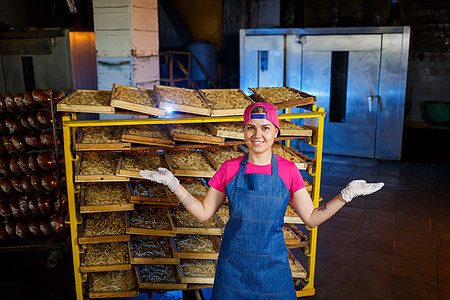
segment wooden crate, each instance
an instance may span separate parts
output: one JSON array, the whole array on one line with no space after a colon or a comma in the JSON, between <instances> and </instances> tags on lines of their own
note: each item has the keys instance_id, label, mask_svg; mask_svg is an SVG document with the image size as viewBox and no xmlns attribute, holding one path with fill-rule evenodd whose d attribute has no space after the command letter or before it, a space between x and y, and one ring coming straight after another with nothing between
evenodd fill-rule
<instances>
[{"instance_id":1,"label":"wooden crate","mask_svg":"<svg viewBox=\"0 0 450 300\"><path fill-rule=\"evenodd\" d=\"M130 260L131 264L145 265L156 264L179 264L180 260L179 258L175 257L172 244L170 238L171 237L151 236L146 237L142 236L134 236L129 242L129 250ZM151 245L160 246L154 243L160 242L162 240L167 243L170 248L170 254L168 254L168 257L157 257L159 256L147 257L137 256L133 250L133 246L141 242L145 244L149 247L153 246Z\"/></svg>"},{"instance_id":2,"label":"wooden crate","mask_svg":"<svg viewBox=\"0 0 450 300\"><path fill-rule=\"evenodd\" d=\"M306 127L304 127L295 123L290 122L285 120L279 120L281 133L279 134L282 136L303 137L311 137L313 132L312 130ZM289 127L287 128L282 128L284 127Z\"/></svg>"},{"instance_id":3,"label":"wooden crate","mask_svg":"<svg viewBox=\"0 0 450 300\"><path fill-rule=\"evenodd\" d=\"M222 116L243 115L245 110L247 106L253 104L254 100L247 96L242 90L238 89L201 89L200 92L205 100L211 108L211 116ZM216 93L218 96L223 97L224 107L227 103L229 108L214 108L213 103L218 101L209 96L208 98L208 93ZM230 94L235 95L234 97L230 97ZM239 94L239 99L235 96Z\"/></svg>"},{"instance_id":4,"label":"wooden crate","mask_svg":"<svg viewBox=\"0 0 450 300\"><path fill-rule=\"evenodd\" d=\"M156 84L155 89L159 108L165 109L167 111L175 111L195 114L198 115L210 116L211 110L204 99L195 90L173 87L157 85ZM175 100L179 102L174 104L174 100L169 99L164 97L164 90L174 95L178 95L177 98L182 100ZM189 104L186 100L187 98L196 99L196 101L203 104L202 106L193 106Z\"/></svg>"},{"instance_id":5,"label":"wooden crate","mask_svg":"<svg viewBox=\"0 0 450 300\"><path fill-rule=\"evenodd\" d=\"M316 103L317 101L316 97L290 87L263 87L259 88L248 88L254 93L252 97L255 101L272 103L276 108L277 110L294 107L302 106ZM287 101L278 101L279 98L284 97L288 94L292 94L290 93L295 94L295 98ZM272 99L268 97L268 93L273 93L274 91L278 91L278 99Z\"/></svg>"},{"instance_id":6,"label":"wooden crate","mask_svg":"<svg viewBox=\"0 0 450 300\"><path fill-rule=\"evenodd\" d=\"M115 174L120 177L133 178L144 180L148 180L140 176L139 172L142 170L149 170L156 171L158 167L166 167L164 164L165 160L162 154L158 154L155 150L145 150L143 151L138 151L133 153L129 152L124 153L120 159ZM140 170L128 170L124 168L123 164L126 159L131 159L136 160L136 165L139 165L141 167ZM142 162L138 162L146 156L149 158L160 157L161 164L158 164L158 166L154 166L146 165Z\"/></svg>"},{"instance_id":7,"label":"wooden crate","mask_svg":"<svg viewBox=\"0 0 450 300\"><path fill-rule=\"evenodd\" d=\"M75 145L75 150L80 151L90 151L107 150L111 151L118 150L116 151L130 149L131 147L131 143L127 142L113 143L83 143L81 142L86 132L83 128L78 136Z\"/></svg>"},{"instance_id":8,"label":"wooden crate","mask_svg":"<svg viewBox=\"0 0 450 300\"><path fill-rule=\"evenodd\" d=\"M134 204L132 203L120 203L116 204L100 205L85 205L85 194L87 186L83 186L81 190L80 195L80 213L97 213L104 212L125 211L134 210ZM123 185L124 190L126 190L126 185L124 182ZM105 189L105 192L107 192L107 189ZM103 183L98 183L101 184Z\"/></svg>"},{"instance_id":9,"label":"wooden crate","mask_svg":"<svg viewBox=\"0 0 450 300\"><path fill-rule=\"evenodd\" d=\"M209 186L203 178L196 178L191 177L187 178L178 178L180 179L180 183L188 192L197 199L201 201L203 201L204 197L206 193L209 188ZM179 201L176 195L169 192L169 195L173 201Z\"/></svg>"},{"instance_id":10,"label":"wooden crate","mask_svg":"<svg viewBox=\"0 0 450 300\"><path fill-rule=\"evenodd\" d=\"M179 200L176 196L172 196L169 190L165 185L149 181L145 181L141 182L137 181L130 181L127 187L130 194L131 199L131 203L140 204L154 205L161 206L176 206L180 204ZM142 195L136 195L136 185L143 185L143 188L147 188L144 186L149 186L148 189L150 195L146 196ZM151 194L152 187L160 189L163 195L159 196Z\"/></svg>"},{"instance_id":11,"label":"wooden crate","mask_svg":"<svg viewBox=\"0 0 450 300\"><path fill-rule=\"evenodd\" d=\"M291 228L284 226L283 227L283 233L285 242L288 247L291 246L296 246L300 245L301 240L297 235Z\"/></svg>"},{"instance_id":12,"label":"wooden crate","mask_svg":"<svg viewBox=\"0 0 450 300\"><path fill-rule=\"evenodd\" d=\"M175 169L171 159L171 151L165 151L164 154L166 161L170 171L172 172L174 176L189 177L199 177L210 178L215 174L216 170L208 171L210 170L202 170L180 169ZM175 150L178 151L198 151L204 154L206 158L207 159L208 159L206 155L203 151L199 150ZM207 161L211 164L209 160Z\"/></svg>"},{"instance_id":13,"label":"wooden crate","mask_svg":"<svg viewBox=\"0 0 450 300\"><path fill-rule=\"evenodd\" d=\"M127 86L121 85L114 83L112 90L111 106L122 109L129 110L141 113L146 114L162 117L165 115L165 111L157 107L156 106L156 98L153 90L143 89ZM155 103L155 106L148 105L132 102L131 100L122 98L118 98L117 91L119 89L123 89L128 90L131 94L135 93L136 94L144 94L147 96L146 98Z\"/></svg>"},{"instance_id":14,"label":"wooden crate","mask_svg":"<svg viewBox=\"0 0 450 300\"><path fill-rule=\"evenodd\" d=\"M69 95L64 99L57 104L57 110L60 111L82 113L98 113L115 114L115 108L110 105L110 101L107 103L103 100L106 99L109 94L109 100L111 97L111 91L86 90L77 90ZM76 100L87 96L93 101L97 100L97 103L91 105L85 104L74 104L82 100Z\"/></svg>"},{"instance_id":15,"label":"wooden crate","mask_svg":"<svg viewBox=\"0 0 450 300\"><path fill-rule=\"evenodd\" d=\"M240 156L245 155L246 153L241 147L235 146L231 146L227 147L221 147L217 149L212 148L204 150L209 159L216 169L219 169L222 164L223 164L222 160L218 159L220 154L217 153L220 152L229 152L229 158L225 160L239 157Z\"/></svg>"},{"instance_id":16,"label":"wooden crate","mask_svg":"<svg viewBox=\"0 0 450 300\"><path fill-rule=\"evenodd\" d=\"M89 298L108 298L135 297L139 296L138 286L134 272L130 270L124 271L99 272L90 273L88 277L89 294L88 292ZM93 280L93 276L97 277L98 276L104 276L109 274L107 273L121 274L117 272L121 272L122 274L130 272L133 276L133 279L135 288L134 290L104 291L92 291L91 289ZM110 281L111 280L106 280L112 284L113 286L118 284ZM113 275L112 278L116 278L118 277Z\"/></svg>"},{"instance_id":17,"label":"wooden crate","mask_svg":"<svg viewBox=\"0 0 450 300\"><path fill-rule=\"evenodd\" d=\"M215 268L216 262L215 260L187 260L185 261L181 261L177 268L182 283L195 284L213 284L214 282L214 274L211 275L213 276L197 277L191 277L185 274L185 273L182 268L184 264L194 263L198 263L200 265L204 265L213 263Z\"/></svg>"},{"instance_id":18,"label":"wooden crate","mask_svg":"<svg viewBox=\"0 0 450 300\"><path fill-rule=\"evenodd\" d=\"M159 289L166 290L177 290L184 289L188 288L186 283L181 283L178 273L178 271L176 271L177 267L172 265L161 265L161 268L168 268L172 269L172 272L175 272L177 277L176 278L177 282L173 283L174 282L144 282L141 273L143 269L143 268L147 268L147 266L137 267L135 268L138 285L140 289L159 290Z\"/></svg>"},{"instance_id":19,"label":"wooden crate","mask_svg":"<svg viewBox=\"0 0 450 300\"><path fill-rule=\"evenodd\" d=\"M241 124L244 122L220 122L218 123L205 123L205 124L216 136L220 137L233 139L244 140L244 133L242 127L243 126L240 126L241 130L237 131L233 130L225 130L221 127L227 127L229 128L231 124Z\"/></svg>"},{"instance_id":20,"label":"wooden crate","mask_svg":"<svg viewBox=\"0 0 450 300\"><path fill-rule=\"evenodd\" d=\"M83 221L79 227L78 225L78 243L81 244L105 243L112 242L128 242L130 238L130 235L126 234L125 230L121 230L117 234L105 235L85 236L84 231L86 226L87 218L93 217L93 214L84 214L83 217ZM103 213L102 216L103 218L103 215L108 223L108 218L115 218L118 216L124 220L121 226L126 227L126 218L125 213L117 212L113 212L111 213Z\"/></svg>"},{"instance_id":21,"label":"wooden crate","mask_svg":"<svg viewBox=\"0 0 450 300\"><path fill-rule=\"evenodd\" d=\"M307 169L309 164L306 162L300 157L295 153L288 148L283 145L279 142L275 142L272 147L272 149L275 153L288 160L293 161L299 170L305 170ZM281 154L274 150L278 148L281 152ZM294 162L292 159L293 157L295 160Z\"/></svg>"},{"instance_id":22,"label":"wooden crate","mask_svg":"<svg viewBox=\"0 0 450 300\"><path fill-rule=\"evenodd\" d=\"M129 234L147 235L166 236L175 236L174 227L173 221L172 220L169 215L167 208L154 208L163 210L163 214L167 217L167 222L169 222L171 228L167 229L146 228L136 227L132 227L131 222L131 218L130 213L134 213L132 212L128 212L127 215L127 225L126 232ZM143 208L142 211L144 210Z\"/></svg>"},{"instance_id":23,"label":"wooden crate","mask_svg":"<svg viewBox=\"0 0 450 300\"><path fill-rule=\"evenodd\" d=\"M219 221L216 215L215 215L210 219L213 224L214 222L216 226L212 227L206 227L205 224L206 222L202 223L194 222L193 226L188 227L184 226L177 221L175 216L176 210L181 210L186 214L190 214L185 208L180 206L180 207L169 208L170 218L171 216L171 221L174 226L174 232L177 234L188 234L211 235L222 235L223 231L220 220ZM192 215L192 221L194 218Z\"/></svg>"},{"instance_id":24,"label":"wooden crate","mask_svg":"<svg viewBox=\"0 0 450 300\"><path fill-rule=\"evenodd\" d=\"M182 259L218 259L220 246L220 242L217 236L192 235L179 235L181 236L171 237L172 246L173 248L175 257ZM193 237L195 238L196 236L210 240L213 246L213 252L206 252L194 251L190 252L182 251L178 245L177 242L179 239Z\"/></svg>"},{"instance_id":25,"label":"wooden crate","mask_svg":"<svg viewBox=\"0 0 450 300\"><path fill-rule=\"evenodd\" d=\"M304 224L304 223L295 211L293 207L289 204L286 211L284 218L284 223L291 224Z\"/></svg>"},{"instance_id":26,"label":"wooden crate","mask_svg":"<svg viewBox=\"0 0 450 300\"><path fill-rule=\"evenodd\" d=\"M297 259L289 249L287 249L288 253L289 261L291 269L292 277L295 278L306 278L308 274L307 272L300 263Z\"/></svg>"},{"instance_id":27,"label":"wooden crate","mask_svg":"<svg viewBox=\"0 0 450 300\"><path fill-rule=\"evenodd\" d=\"M83 160L88 154L85 153L78 161L75 169L75 173L74 178L75 178L75 182L124 182L129 181L129 178L121 176L117 176L114 174L80 174L81 172L81 165Z\"/></svg>"},{"instance_id":28,"label":"wooden crate","mask_svg":"<svg viewBox=\"0 0 450 300\"><path fill-rule=\"evenodd\" d=\"M80 272L88 273L91 272L97 272L114 271L127 270L131 270L131 264L128 256L128 262L129 263L125 262L118 264L113 264L91 265L86 265L86 261L85 260L87 253L88 249L93 246L100 245L105 245L103 244L95 244L97 245L89 244L91 245L87 245L85 250L84 251L80 256ZM117 255L117 253L112 253L110 252L104 255L109 256ZM128 244L125 241L124 245ZM107 249L110 250L110 248Z\"/></svg>"},{"instance_id":29,"label":"wooden crate","mask_svg":"<svg viewBox=\"0 0 450 300\"><path fill-rule=\"evenodd\" d=\"M164 147L173 148L176 142L169 138L166 139L154 137L150 137L142 136L130 133L131 130L128 128L123 130L122 137L122 141L128 141L126 142L136 143L154 146L160 146ZM147 125L149 126L161 128L161 130L167 130L167 128L163 125Z\"/></svg>"},{"instance_id":30,"label":"wooden crate","mask_svg":"<svg viewBox=\"0 0 450 300\"><path fill-rule=\"evenodd\" d=\"M201 135L178 132L177 133L177 129L185 129L189 130L189 128L202 130L203 132L209 131L209 127L203 124L177 124L169 126L172 138L176 141L182 141L194 143L210 144L217 145L223 145L225 141L225 138L216 136L211 132L211 135Z\"/></svg>"}]
</instances>

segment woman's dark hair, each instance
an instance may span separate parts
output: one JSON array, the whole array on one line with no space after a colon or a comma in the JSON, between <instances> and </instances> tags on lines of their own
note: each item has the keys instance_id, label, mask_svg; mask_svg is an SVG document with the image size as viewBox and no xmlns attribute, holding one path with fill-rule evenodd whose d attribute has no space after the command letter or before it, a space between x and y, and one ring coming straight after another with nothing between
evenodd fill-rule
<instances>
[{"instance_id":1,"label":"woman's dark hair","mask_svg":"<svg viewBox=\"0 0 450 300\"><path fill-rule=\"evenodd\" d=\"M252 109L251 114L267 114L267 111L265 110L266 109L260 106L256 106L256 107Z\"/></svg>"}]
</instances>

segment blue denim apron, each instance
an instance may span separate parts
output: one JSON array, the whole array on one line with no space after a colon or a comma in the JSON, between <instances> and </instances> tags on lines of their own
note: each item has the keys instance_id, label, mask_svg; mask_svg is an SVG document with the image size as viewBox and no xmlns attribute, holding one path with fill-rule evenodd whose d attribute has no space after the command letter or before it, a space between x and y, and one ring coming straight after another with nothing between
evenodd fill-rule
<instances>
[{"instance_id":1,"label":"blue denim apron","mask_svg":"<svg viewBox=\"0 0 450 300\"><path fill-rule=\"evenodd\" d=\"M226 225L221 245L212 295L212 299L216 300L223 299L271 299L297 299L282 230L284 215L290 199L290 192L278 174L278 166L276 157L272 152L272 175L260 174L245 174L248 154L244 157L237 174L227 185L225 190L229 200L230 212L230 218Z\"/></svg>"}]
</instances>

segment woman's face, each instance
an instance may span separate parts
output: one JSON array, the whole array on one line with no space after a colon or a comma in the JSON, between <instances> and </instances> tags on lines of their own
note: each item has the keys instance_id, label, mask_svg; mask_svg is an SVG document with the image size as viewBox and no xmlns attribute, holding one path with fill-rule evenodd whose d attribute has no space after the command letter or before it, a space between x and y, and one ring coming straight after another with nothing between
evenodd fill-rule
<instances>
[{"instance_id":1,"label":"woman's face","mask_svg":"<svg viewBox=\"0 0 450 300\"><path fill-rule=\"evenodd\" d=\"M271 148L277 136L278 130L271 122L265 119L251 119L244 125L244 136L246 144L251 151L257 154L262 153L266 151L271 151Z\"/></svg>"}]
</instances>

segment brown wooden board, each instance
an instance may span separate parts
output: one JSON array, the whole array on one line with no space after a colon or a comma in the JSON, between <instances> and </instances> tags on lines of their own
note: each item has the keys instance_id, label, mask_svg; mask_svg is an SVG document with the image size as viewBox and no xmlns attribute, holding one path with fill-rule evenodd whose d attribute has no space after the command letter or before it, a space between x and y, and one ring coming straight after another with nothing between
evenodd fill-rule
<instances>
[{"instance_id":1,"label":"brown wooden board","mask_svg":"<svg viewBox=\"0 0 450 300\"><path fill-rule=\"evenodd\" d=\"M111 106L110 107L111 91L85 90L77 90L69 95L64 99L60 101L57 105L57 110L60 111L70 112L85 113L96 113L115 114L115 108Z\"/></svg>"},{"instance_id":2,"label":"brown wooden board","mask_svg":"<svg viewBox=\"0 0 450 300\"><path fill-rule=\"evenodd\" d=\"M176 206L180 204L178 198L172 196L169 190L165 185L149 181L130 181L127 187L130 194L131 203L139 204L143 204L163 206Z\"/></svg>"},{"instance_id":3,"label":"brown wooden board","mask_svg":"<svg viewBox=\"0 0 450 300\"><path fill-rule=\"evenodd\" d=\"M201 264L207 264L211 263L212 260L188 260L184 261L181 261L177 269L179 273L180 278L182 283L199 284L213 284L214 282L214 275L206 277L192 277L187 275L183 270L183 265L186 263L193 263L193 262ZM214 259L214 264L216 264L216 262Z\"/></svg>"},{"instance_id":4,"label":"brown wooden board","mask_svg":"<svg viewBox=\"0 0 450 300\"><path fill-rule=\"evenodd\" d=\"M310 129L294 123L284 120L279 120L280 126L280 135L283 136L289 136L304 137L308 137L312 136L313 131Z\"/></svg>"},{"instance_id":5,"label":"brown wooden board","mask_svg":"<svg viewBox=\"0 0 450 300\"><path fill-rule=\"evenodd\" d=\"M175 237L171 237L172 246L174 250L175 257L182 259L218 259L220 246L220 240L215 236L193 235L178 235ZM198 239L196 238L203 239L207 239L211 244L213 248L208 252L199 250L197 251L192 251L188 252L181 249L179 243L185 243L183 244L189 243L189 239Z\"/></svg>"},{"instance_id":6,"label":"brown wooden board","mask_svg":"<svg viewBox=\"0 0 450 300\"><path fill-rule=\"evenodd\" d=\"M174 141L182 141L196 143L208 144L221 145L225 143L225 138L223 137L214 136L210 131L208 127L203 124L175 124L169 126L171 135ZM190 130L195 130L199 132L203 132L211 135L202 135L193 133L191 134L187 133ZM181 132L177 132L181 129L182 130L186 130L186 133Z\"/></svg>"},{"instance_id":7,"label":"brown wooden board","mask_svg":"<svg viewBox=\"0 0 450 300\"><path fill-rule=\"evenodd\" d=\"M171 221L174 226L174 232L177 234L189 234L212 235L221 235L223 232L220 221L215 214L211 219L210 219L202 223L197 222L193 216L183 207L175 207L169 208L170 216L172 221ZM183 220L186 224L181 224L181 222L177 222L177 213L190 219L188 220ZM189 226L185 226L187 224L192 224Z\"/></svg>"},{"instance_id":8,"label":"brown wooden board","mask_svg":"<svg viewBox=\"0 0 450 300\"><path fill-rule=\"evenodd\" d=\"M129 243L129 250L130 260L131 264L145 265L156 264L177 264L181 261L179 258L175 257L172 244L169 237L155 236L133 236ZM145 254L138 253L139 248L143 250ZM166 246L170 248L163 250Z\"/></svg>"},{"instance_id":9,"label":"brown wooden board","mask_svg":"<svg viewBox=\"0 0 450 300\"><path fill-rule=\"evenodd\" d=\"M169 215L167 208L155 208L154 211L158 214L158 210L162 210L162 214L166 216L169 227L168 229L163 229L144 227L133 227L133 215L145 212L145 209L132 211L127 213L127 225L126 232L129 234L147 235L166 236L175 236L174 225L172 220ZM147 210L151 211L154 209L146 208Z\"/></svg>"},{"instance_id":10,"label":"brown wooden board","mask_svg":"<svg viewBox=\"0 0 450 300\"><path fill-rule=\"evenodd\" d=\"M107 150L112 150L110 151L119 150L123 150L130 149L131 147L131 143L129 142L111 143L82 143L83 138L86 132L85 130L81 130L81 131L77 138L75 145L75 150L80 151L86 151Z\"/></svg>"},{"instance_id":11,"label":"brown wooden board","mask_svg":"<svg viewBox=\"0 0 450 300\"><path fill-rule=\"evenodd\" d=\"M244 112L247 106L253 104L254 100L247 96L242 90L238 89L201 89L200 92L208 104L211 108L211 116L222 116L243 115Z\"/></svg>"},{"instance_id":12,"label":"brown wooden board","mask_svg":"<svg viewBox=\"0 0 450 300\"><path fill-rule=\"evenodd\" d=\"M283 233L285 242L287 246L296 246L300 245L301 240L297 235L291 228L284 226L283 227Z\"/></svg>"},{"instance_id":13,"label":"brown wooden board","mask_svg":"<svg viewBox=\"0 0 450 300\"><path fill-rule=\"evenodd\" d=\"M317 101L316 97L290 87L262 87L260 88L249 88L253 93L252 98L256 101L273 103L277 110L282 109L312 104L316 103ZM294 98L285 102L277 100L289 94L295 94L295 97L291 97ZM275 96L273 99L268 97L268 93L272 93L275 91L279 91L279 96Z\"/></svg>"},{"instance_id":14,"label":"brown wooden board","mask_svg":"<svg viewBox=\"0 0 450 300\"><path fill-rule=\"evenodd\" d=\"M122 136L122 141L128 142L148 145L155 146L169 147L174 147L175 143L170 137L167 128L163 125L148 125L147 128L166 130L167 132L167 138L163 138L147 136L139 135L137 133L138 130L134 130L130 128L124 129ZM142 130L146 130L144 126L142 126Z\"/></svg>"},{"instance_id":15,"label":"brown wooden board","mask_svg":"<svg viewBox=\"0 0 450 300\"><path fill-rule=\"evenodd\" d=\"M159 108L164 109L167 111L175 111L195 114L198 115L210 116L211 110L204 99L195 90L173 87L157 85L154 88L155 90ZM195 99L194 101L198 102L198 106L193 106L192 100Z\"/></svg>"},{"instance_id":16,"label":"brown wooden board","mask_svg":"<svg viewBox=\"0 0 450 300\"><path fill-rule=\"evenodd\" d=\"M205 123L205 124L216 136L221 137L233 139L244 140L244 135L243 130L236 131L234 130L225 130L225 128L230 127L232 123L233 124L242 124L242 122L221 122L217 123ZM242 126L239 127L242 129Z\"/></svg>"},{"instance_id":17,"label":"brown wooden board","mask_svg":"<svg viewBox=\"0 0 450 300\"><path fill-rule=\"evenodd\" d=\"M293 278L306 278L308 274L307 272L297 259L289 249L287 249L289 258L290 268L291 266L291 271ZM295 270L294 268L295 266Z\"/></svg>"},{"instance_id":18,"label":"brown wooden board","mask_svg":"<svg viewBox=\"0 0 450 300\"><path fill-rule=\"evenodd\" d=\"M135 297L139 296L138 286L135 274L132 270L126 270L122 271L100 272L89 273L87 284L89 288L89 292L88 294L89 298L112 298L131 297ZM92 290L94 278L93 277L103 276L111 274L121 274L125 274L123 273L132 274L133 283L130 282L130 284L134 285L135 289L131 290L121 290L115 291L112 289L117 289L117 283L111 281L106 278L105 281L109 283L115 287L111 287L111 291L94 291ZM112 275L110 279L116 280L117 275Z\"/></svg>"},{"instance_id":19,"label":"brown wooden board","mask_svg":"<svg viewBox=\"0 0 450 300\"><path fill-rule=\"evenodd\" d=\"M74 178L75 178L75 182L122 182L129 181L129 178L125 177L117 176L114 174L81 174L82 171L81 168L83 161L87 155L96 155L92 153L84 153L84 154L78 161L76 166Z\"/></svg>"},{"instance_id":20,"label":"brown wooden board","mask_svg":"<svg viewBox=\"0 0 450 300\"><path fill-rule=\"evenodd\" d=\"M166 161L170 171L172 172L174 176L189 177L199 177L210 178L214 175L216 171L215 169L211 170L202 170L186 169L176 168L173 163L171 158L171 154L169 154L173 151L165 151L164 154ZM187 156L188 154L193 152L190 151L200 151L198 150L176 150L179 151L187 151ZM212 166L211 161L210 163L208 159L208 162L212 168ZM206 154L202 154L206 157L207 159ZM203 153L202 151L199 152Z\"/></svg>"},{"instance_id":21,"label":"brown wooden board","mask_svg":"<svg viewBox=\"0 0 450 300\"><path fill-rule=\"evenodd\" d=\"M86 189L90 186L83 186L80 193L80 213L97 213L104 212L125 211L134 210L134 204L129 202L127 203L108 204L100 205L86 205L85 198ZM115 183L99 183L96 185L105 185L105 192L108 193L107 186ZM124 190L126 190L126 183L123 183ZM129 197L127 200L129 201Z\"/></svg>"},{"instance_id":22,"label":"brown wooden board","mask_svg":"<svg viewBox=\"0 0 450 300\"><path fill-rule=\"evenodd\" d=\"M186 283L181 283L178 273L176 270L177 266L160 266L163 268L173 268L172 272L176 273L176 282L148 282L143 281L142 275L141 273L144 269L145 268L152 268L148 266L144 266L140 267L136 267L135 270L139 288L141 289L160 290L158 289L165 290L177 290L184 289L188 288Z\"/></svg>"},{"instance_id":23,"label":"brown wooden board","mask_svg":"<svg viewBox=\"0 0 450 300\"><path fill-rule=\"evenodd\" d=\"M165 111L157 107L156 102L156 98L153 90L139 88L116 84L114 82L112 90L111 102L111 106L122 109L129 110L145 114L153 115L162 117L165 115Z\"/></svg>"},{"instance_id":24,"label":"brown wooden board","mask_svg":"<svg viewBox=\"0 0 450 300\"><path fill-rule=\"evenodd\" d=\"M89 245L85 246L86 248L80 255L80 272L88 273L93 272L119 271L122 270L131 270L131 264L128 257L127 261L128 262L124 261L120 263L112 264L111 263L107 264L86 264L86 258L88 254L89 247L96 246L102 246L110 243L103 244ZM119 255L116 253L107 253L109 257ZM108 245L106 250L112 250ZM100 258L101 259L103 258L103 254ZM97 258L98 260L98 256L94 256Z\"/></svg>"}]
</instances>

